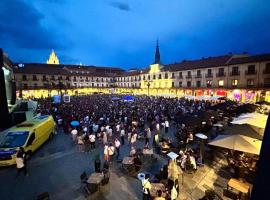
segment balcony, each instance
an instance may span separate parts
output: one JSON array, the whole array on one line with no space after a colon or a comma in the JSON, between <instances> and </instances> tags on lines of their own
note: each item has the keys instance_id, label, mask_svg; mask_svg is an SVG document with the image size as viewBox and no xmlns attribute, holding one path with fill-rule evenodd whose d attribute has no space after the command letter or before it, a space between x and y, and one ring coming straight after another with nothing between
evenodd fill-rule
<instances>
[{"instance_id":1,"label":"balcony","mask_svg":"<svg viewBox=\"0 0 270 200\"><path fill-rule=\"evenodd\" d=\"M47 82L49 80L46 78L42 78L43 83L44 82Z\"/></svg>"},{"instance_id":2,"label":"balcony","mask_svg":"<svg viewBox=\"0 0 270 200\"><path fill-rule=\"evenodd\" d=\"M264 71L263 69L263 74L270 74L270 69L265 69Z\"/></svg>"},{"instance_id":3,"label":"balcony","mask_svg":"<svg viewBox=\"0 0 270 200\"><path fill-rule=\"evenodd\" d=\"M22 81L28 81L28 79L26 78L22 78Z\"/></svg>"},{"instance_id":4,"label":"balcony","mask_svg":"<svg viewBox=\"0 0 270 200\"><path fill-rule=\"evenodd\" d=\"M257 71L255 70L247 70L246 72L245 70L245 75L256 75L257 73Z\"/></svg>"},{"instance_id":5,"label":"balcony","mask_svg":"<svg viewBox=\"0 0 270 200\"><path fill-rule=\"evenodd\" d=\"M195 78L202 78L202 75L200 74L196 74Z\"/></svg>"},{"instance_id":6,"label":"balcony","mask_svg":"<svg viewBox=\"0 0 270 200\"><path fill-rule=\"evenodd\" d=\"M216 73L216 77L225 77L226 75L226 73L224 72L218 72L220 73Z\"/></svg>"},{"instance_id":7,"label":"balcony","mask_svg":"<svg viewBox=\"0 0 270 200\"><path fill-rule=\"evenodd\" d=\"M193 77L191 75L187 75L186 78L187 79L191 79Z\"/></svg>"},{"instance_id":8,"label":"balcony","mask_svg":"<svg viewBox=\"0 0 270 200\"><path fill-rule=\"evenodd\" d=\"M31 79L34 81L38 81L38 79L36 78Z\"/></svg>"},{"instance_id":9,"label":"balcony","mask_svg":"<svg viewBox=\"0 0 270 200\"><path fill-rule=\"evenodd\" d=\"M270 88L270 83L264 83L262 86L265 88Z\"/></svg>"},{"instance_id":10,"label":"balcony","mask_svg":"<svg viewBox=\"0 0 270 200\"><path fill-rule=\"evenodd\" d=\"M205 74L205 77L208 78L212 78L213 76L213 74L212 73L209 73Z\"/></svg>"},{"instance_id":11,"label":"balcony","mask_svg":"<svg viewBox=\"0 0 270 200\"><path fill-rule=\"evenodd\" d=\"M239 76L240 75L240 71L232 71L231 73L230 71L230 76Z\"/></svg>"},{"instance_id":12,"label":"balcony","mask_svg":"<svg viewBox=\"0 0 270 200\"><path fill-rule=\"evenodd\" d=\"M179 79L182 79L184 77L181 75L179 75Z\"/></svg>"}]
</instances>

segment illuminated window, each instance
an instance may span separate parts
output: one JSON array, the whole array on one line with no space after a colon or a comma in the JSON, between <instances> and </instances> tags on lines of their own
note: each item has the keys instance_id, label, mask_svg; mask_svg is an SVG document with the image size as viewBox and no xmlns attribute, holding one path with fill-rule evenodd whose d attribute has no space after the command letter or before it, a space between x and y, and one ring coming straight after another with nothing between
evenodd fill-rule
<instances>
[{"instance_id":1,"label":"illuminated window","mask_svg":"<svg viewBox=\"0 0 270 200\"><path fill-rule=\"evenodd\" d=\"M237 79L233 79L232 82L232 86L237 86L238 82L238 80Z\"/></svg>"},{"instance_id":2,"label":"illuminated window","mask_svg":"<svg viewBox=\"0 0 270 200\"><path fill-rule=\"evenodd\" d=\"M169 74L165 73L165 79L168 79L168 75Z\"/></svg>"},{"instance_id":3,"label":"illuminated window","mask_svg":"<svg viewBox=\"0 0 270 200\"><path fill-rule=\"evenodd\" d=\"M161 74L159 74L159 79L161 79Z\"/></svg>"},{"instance_id":4,"label":"illuminated window","mask_svg":"<svg viewBox=\"0 0 270 200\"><path fill-rule=\"evenodd\" d=\"M212 80L207 80L207 87L212 87Z\"/></svg>"},{"instance_id":5,"label":"illuminated window","mask_svg":"<svg viewBox=\"0 0 270 200\"><path fill-rule=\"evenodd\" d=\"M247 82L247 86L251 87L254 86L254 79L248 79Z\"/></svg>"},{"instance_id":6,"label":"illuminated window","mask_svg":"<svg viewBox=\"0 0 270 200\"><path fill-rule=\"evenodd\" d=\"M224 80L219 80L218 82L218 86L222 87L223 85L224 87Z\"/></svg>"}]
</instances>

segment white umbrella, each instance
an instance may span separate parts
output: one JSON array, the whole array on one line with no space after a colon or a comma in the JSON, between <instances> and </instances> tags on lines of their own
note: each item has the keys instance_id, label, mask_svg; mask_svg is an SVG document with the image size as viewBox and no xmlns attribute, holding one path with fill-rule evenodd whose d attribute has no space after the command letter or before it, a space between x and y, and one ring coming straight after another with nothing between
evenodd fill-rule
<instances>
[{"instance_id":1,"label":"white umbrella","mask_svg":"<svg viewBox=\"0 0 270 200\"><path fill-rule=\"evenodd\" d=\"M235 124L246 124L254 126L259 128L263 128L263 130L266 126L267 119L267 115L257 115L257 117L253 116L255 117L244 117L236 118L230 123Z\"/></svg>"},{"instance_id":2,"label":"white umbrella","mask_svg":"<svg viewBox=\"0 0 270 200\"><path fill-rule=\"evenodd\" d=\"M205 139L204 140L208 138L207 136L202 133L198 133L196 134L195 135L195 136L201 139Z\"/></svg>"},{"instance_id":3,"label":"white umbrella","mask_svg":"<svg viewBox=\"0 0 270 200\"><path fill-rule=\"evenodd\" d=\"M249 153L259 155L262 141L253 138L241 135L218 135L213 141L208 144L210 145L217 146L234 150Z\"/></svg>"},{"instance_id":4,"label":"white umbrella","mask_svg":"<svg viewBox=\"0 0 270 200\"><path fill-rule=\"evenodd\" d=\"M213 124L214 127L223 127L223 125L218 123L217 124Z\"/></svg>"}]
</instances>

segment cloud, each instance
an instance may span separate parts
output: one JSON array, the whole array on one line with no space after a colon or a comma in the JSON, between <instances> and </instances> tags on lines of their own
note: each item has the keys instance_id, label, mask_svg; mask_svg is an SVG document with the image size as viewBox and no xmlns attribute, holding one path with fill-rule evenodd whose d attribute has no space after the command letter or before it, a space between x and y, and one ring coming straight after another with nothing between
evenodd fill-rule
<instances>
[{"instance_id":1,"label":"cloud","mask_svg":"<svg viewBox=\"0 0 270 200\"><path fill-rule=\"evenodd\" d=\"M113 2L109 2L109 5L120 10L125 11L130 11L131 10L130 6L128 2L115 1Z\"/></svg>"},{"instance_id":2,"label":"cloud","mask_svg":"<svg viewBox=\"0 0 270 200\"><path fill-rule=\"evenodd\" d=\"M41 25L41 21L44 17L34 6L22 1L18 0L13 0L12 3L8 0L2 0L0 3L0 16L1 20L0 23L0 38L2 45L7 46L12 45L18 48L27 49L33 49L37 50L55 48L60 48L64 46L55 39L53 32L47 29Z\"/></svg>"}]
</instances>

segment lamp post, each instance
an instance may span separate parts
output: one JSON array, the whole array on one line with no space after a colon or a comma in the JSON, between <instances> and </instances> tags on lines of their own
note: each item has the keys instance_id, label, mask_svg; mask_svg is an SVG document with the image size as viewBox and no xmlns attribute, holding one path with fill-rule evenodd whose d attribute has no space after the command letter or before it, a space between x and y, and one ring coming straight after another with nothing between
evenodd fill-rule
<instances>
[{"instance_id":1,"label":"lamp post","mask_svg":"<svg viewBox=\"0 0 270 200\"><path fill-rule=\"evenodd\" d=\"M148 93L148 97L149 95L149 91L150 85L150 81L148 81L147 83Z\"/></svg>"}]
</instances>

